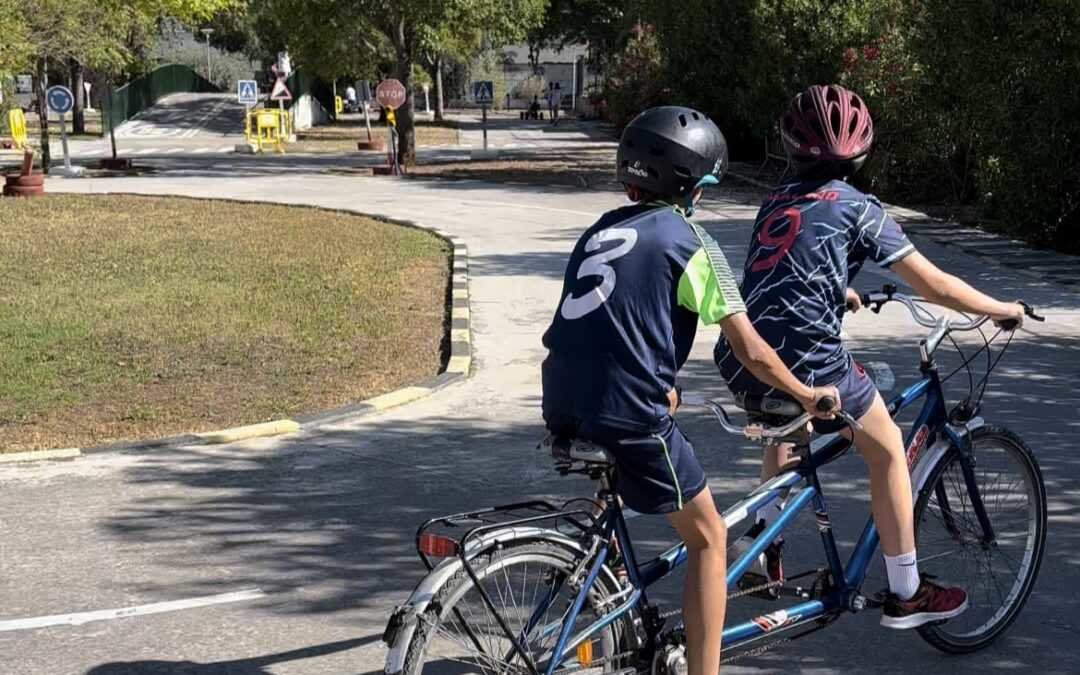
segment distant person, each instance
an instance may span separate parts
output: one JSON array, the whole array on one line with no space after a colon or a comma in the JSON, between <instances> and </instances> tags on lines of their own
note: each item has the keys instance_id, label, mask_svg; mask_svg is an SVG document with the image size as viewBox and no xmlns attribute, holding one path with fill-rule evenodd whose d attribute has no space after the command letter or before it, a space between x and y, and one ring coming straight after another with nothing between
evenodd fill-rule
<instances>
[{"instance_id":1,"label":"distant person","mask_svg":"<svg viewBox=\"0 0 1080 675\"><path fill-rule=\"evenodd\" d=\"M533 100L529 107L528 112L528 118L538 120L540 117L540 111L541 107L538 99L538 95L534 95Z\"/></svg>"},{"instance_id":2,"label":"distant person","mask_svg":"<svg viewBox=\"0 0 1080 675\"><path fill-rule=\"evenodd\" d=\"M357 91L352 85L348 85L345 91L346 103L346 108L350 113L356 110L358 106L357 101Z\"/></svg>"}]
</instances>

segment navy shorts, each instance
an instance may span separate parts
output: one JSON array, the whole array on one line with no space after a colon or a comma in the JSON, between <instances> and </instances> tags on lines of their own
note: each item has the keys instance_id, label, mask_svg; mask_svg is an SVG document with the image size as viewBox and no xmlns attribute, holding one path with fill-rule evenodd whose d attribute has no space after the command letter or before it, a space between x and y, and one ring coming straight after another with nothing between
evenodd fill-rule
<instances>
[{"instance_id":1,"label":"navy shorts","mask_svg":"<svg viewBox=\"0 0 1080 675\"><path fill-rule=\"evenodd\" d=\"M841 408L857 420L862 418L870 409L875 399L877 392L876 386L863 367L852 358L851 365L839 380L815 386L835 386L840 394ZM827 420L815 418L812 423L816 432L822 434L833 433L848 427L841 419ZM785 393L771 389L755 380L759 387L754 387L749 391L733 391L734 395L746 394L757 396L768 395L769 397L790 399Z\"/></svg>"},{"instance_id":2,"label":"navy shorts","mask_svg":"<svg viewBox=\"0 0 1080 675\"><path fill-rule=\"evenodd\" d=\"M574 419L551 416L548 420L548 428L552 433L580 438L602 446L615 458L615 490L629 508L643 514L664 514L680 510L706 487L706 476L689 440L685 437L673 419L667 416L657 433L646 435L604 426L583 424Z\"/></svg>"}]
</instances>

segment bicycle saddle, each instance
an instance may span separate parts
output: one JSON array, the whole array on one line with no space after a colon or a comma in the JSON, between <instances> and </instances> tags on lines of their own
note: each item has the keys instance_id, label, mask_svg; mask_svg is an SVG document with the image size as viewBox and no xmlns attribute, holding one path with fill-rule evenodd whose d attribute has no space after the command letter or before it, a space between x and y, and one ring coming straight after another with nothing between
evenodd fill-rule
<instances>
[{"instance_id":1,"label":"bicycle saddle","mask_svg":"<svg viewBox=\"0 0 1080 675\"><path fill-rule=\"evenodd\" d=\"M792 400L778 397L742 395L735 398L735 404L750 414L764 415L774 418L780 418L789 421L800 416L805 412L800 404Z\"/></svg>"},{"instance_id":2,"label":"bicycle saddle","mask_svg":"<svg viewBox=\"0 0 1080 675\"><path fill-rule=\"evenodd\" d=\"M610 466L615 462L605 448L590 442L565 436L549 435L541 443L541 447L550 453L557 466L573 464L575 462L583 462L590 465L601 465Z\"/></svg>"}]
</instances>

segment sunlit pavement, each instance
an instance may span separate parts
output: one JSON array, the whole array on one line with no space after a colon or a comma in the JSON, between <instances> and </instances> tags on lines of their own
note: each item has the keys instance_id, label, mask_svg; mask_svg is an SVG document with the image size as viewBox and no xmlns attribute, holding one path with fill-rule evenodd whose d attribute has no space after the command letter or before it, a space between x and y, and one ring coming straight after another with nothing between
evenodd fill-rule
<instances>
[{"instance_id":1,"label":"sunlit pavement","mask_svg":"<svg viewBox=\"0 0 1080 675\"><path fill-rule=\"evenodd\" d=\"M414 527L430 515L534 496L572 496L588 492L586 481L558 477L535 448L540 435L538 366L544 354L539 339L553 310L567 253L578 233L601 212L622 202L615 193L457 181L418 181L274 172L235 176L194 169L156 177L49 181L48 191L174 194L310 204L415 220L453 232L469 245L475 353L474 376L413 405L280 438L213 447L173 447L139 453L90 455L76 461L0 468L0 622L211 598L227 599L196 608L181 604L153 613L42 628L10 627L0 634L0 673L372 673L381 669L385 651L379 639L391 606L404 600L422 570L412 550ZM1035 448L1047 476L1050 502L1050 540L1038 587L1018 622L993 648L969 657L944 657L912 634L880 630L875 611L847 618L829 629L724 672L885 672L1076 671L1080 604L1071 589L1080 576L1080 458L1075 451L1080 299L1075 292L917 238L928 257L995 294L1026 299L1044 311L1048 320L1021 334L992 382L984 416L1015 428ZM717 500L725 505L755 485L756 451L720 434L701 411L688 409L679 415L708 471ZM916 376L918 328L898 309L852 317L845 326L862 358L890 362L901 385ZM847 458L823 476L837 535L845 546L855 541L867 512L865 470L858 458ZM738 268L754 211L746 194L720 194L700 215ZM716 396L723 393L710 360L716 329L702 329L684 379L686 389ZM653 549L672 536L657 519L637 519L633 528L644 550ZM810 540L793 544L788 568L801 569L799 556L817 553ZM868 268L860 279L862 288L878 287L889 276ZM867 581L868 592L885 584L879 576ZM677 580L659 597L676 598Z\"/></svg>"}]
</instances>

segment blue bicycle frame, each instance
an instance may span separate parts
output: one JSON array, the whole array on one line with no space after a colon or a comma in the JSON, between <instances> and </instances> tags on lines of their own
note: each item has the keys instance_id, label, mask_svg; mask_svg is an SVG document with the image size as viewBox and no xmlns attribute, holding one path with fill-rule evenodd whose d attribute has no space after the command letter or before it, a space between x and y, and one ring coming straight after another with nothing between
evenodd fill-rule
<instances>
[{"instance_id":1,"label":"blue bicycle frame","mask_svg":"<svg viewBox=\"0 0 1080 675\"><path fill-rule=\"evenodd\" d=\"M759 509L781 498L801 482L803 486L790 498L777 518L728 569L726 582L729 589L733 588L767 546L793 521L807 504L812 504L827 560L831 583L818 597L723 629L724 652L739 647L751 641L838 614L844 611L861 609L860 588L880 539L871 517L867 523L846 564L842 563L830 523L826 504L817 475L818 469L844 454L851 445L845 437L837 436L818 438L805 453L799 466L769 480L722 514L725 524L731 528ZM576 646L641 604L648 605L646 589L686 562L686 547L680 543L644 564L637 564L623 513L615 496L609 492L601 495L607 504L596 525L600 544L591 562L586 580L576 597L571 609L559 626L560 632L553 654L560 655L548 662L545 675L551 675L573 652ZM950 425L940 378L932 363L923 367L924 378L908 388L887 404L892 416L921 398L926 398L907 440L909 466L913 467L922 448L931 446L943 432L952 446L962 448L962 441ZM573 627L590 589L608 558L610 543L613 537L624 560L632 590L621 604L572 636ZM529 621L518 640L523 641L536 627L536 621ZM542 603L532 615L538 619L546 608ZM987 521L983 525L986 536L993 538ZM524 658L524 651L516 643L515 649ZM529 669L539 673L528 658Z\"/></svg>"}]
</instances>

